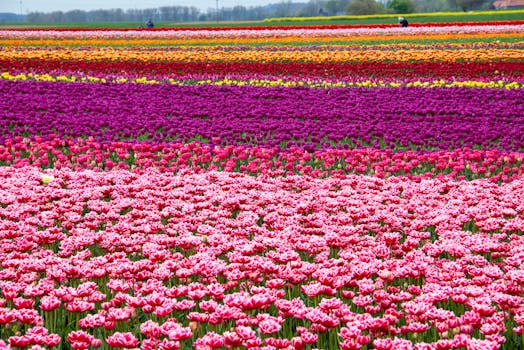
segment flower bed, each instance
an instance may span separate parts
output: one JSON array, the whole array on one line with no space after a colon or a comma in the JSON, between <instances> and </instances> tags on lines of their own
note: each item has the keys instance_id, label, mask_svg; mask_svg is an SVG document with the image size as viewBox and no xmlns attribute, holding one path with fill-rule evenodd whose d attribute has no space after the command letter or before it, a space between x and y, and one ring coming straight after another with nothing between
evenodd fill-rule
<instances>
[{"instance_id":1,"label":"flower bed","mask_svg":"<svg viewBox=\"0 0 524 350\"><path fill-rule=\"evenodd\" d=\"M519 21L487 25L447 23L401 28L386 26L345 26L127 30L0 30L0 216L0 348L15 349L213 349L519 349L524 347L524 269L524 191L523 22Z\"/></svg>"},{"instance_id":2,"label":"flower bed","mask_svg":"<svg viewBox=\"0 0 524 350\"><path fill-rule=\"evenodd\" d=\"M22 135L47 135L55 133L61 136L92 136L99 142L130 140L158 143L185 142L198 139L205 143L218 136L222 145L250 144L255 146L288 148L296 145L312 152L316 149L366 147L378 148L413 147L420 149L449 149L466 146L497 147L510 151L522 150L524 146L524 109L521 90L447 88L443 89L403 88L398 89L366 88L340 89L276 88L242 87L143 85L122 84L108 85L86 84L61 84L42 82L12 82L0 81L2 100L1 108L7 111L1 123L4 138Z\"/></svg>"},{"instance_id":3,"label":"flower bed","mask_svg":"<svg viewBox=\"0 0 524 350\"><path fill-rule=\"evenodd\" d=\"M53 345L60 337L92 346L100 343L87 334L94 334L116 348L135 348L140 342L144 348L190 346L201 348L272 346L302 348L308 344L349 349L371 344L378 349L414 343L420 348L433 341L447 348L459 348L471 344L495 347L505 341L517 341L523 325L522 303L521 234L524 196L522 180L499 186L482 179L472 182L425 180L420 183L394 178L386 180L360 176L314 180L299 176L286 178L253 177L225 172L177 176L151 171L135 176L126 171L99 172L51 171L52 180L45 185L39 171L2 168L1 197L3 278L3 311L1 336L16 348L30 344ZM20 338L13 329L28 331Z\"/></svg>"}]
</instances>

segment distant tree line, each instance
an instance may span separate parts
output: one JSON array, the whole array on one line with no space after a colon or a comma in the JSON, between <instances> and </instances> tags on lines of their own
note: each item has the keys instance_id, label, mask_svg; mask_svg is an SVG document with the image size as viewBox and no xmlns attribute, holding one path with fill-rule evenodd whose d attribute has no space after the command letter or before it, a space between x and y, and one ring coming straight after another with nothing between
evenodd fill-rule
<instances>
[{"instance_id":1,"label":"distant tree line","mask_svg":"<svg viewBox=\"0 0 524 350\"><path fill-rule=\"evenodd\" d=\"M135 22L140 25L149 18L155 21L178 22L217 21L225 21L260 20L270 17L298 17L344 15L344 14L357 15L381 13L401 13L470 10L488 9L492 1L486 0L311 0L307 2L294 2L290 0L285 0L265 6L245 6L239 5L231 7L209 8L205 12L193 6L166 6L157 8L137 9L117 9L84 11L80 10L45 12L30 12L25 17L25 21L30 23L47 22L71 22Z\"/></svg>"},{"instance_id":2,"label":"distant tree line","mask_svg":"<svg viewBox=\"0 0 524 350\"><path fill-rule=\"evenodd\" d=\"M206 11L202 11L196 7L192 6L166 6L157 8L135 9L129 9L125 10L119 9L103 9L87 11L79 10L68 11L40 12L31 12L27 14L26 21L31 23L44 22L131 22L143 23L149 18L155 21L182 22L212 21L247 20L261 20L269 17L293 15L300 6L292 3L285 2L274 5L262 6L252 6L248 7L244 6L224 7L219 8L218 11L214 8L210 8Z\"/></svg>"},{"instance_id":3,"label":"distant tree line","mask_svg":"<svg viewBox=\"0 0 524 350\"><path fill-rule=\"evenodd\" d=\"M346 14L361 15L383 13L396 13L403 14L416 12L421 13L427 12L464 11L478 10L490 8L493 1L489 0L387 0L383 1L369 0L351 0L345 8Z\"/></svg>"},{"instance_id":4,"label":"distant tree line","mask_svg":"<svg viewBox=\"0 0 524 350\"><path fill-rule=\"evenodd\" d=\"M13 13L4 12L0 12L0 23L3 22L22 22L25 20L25 16Z\"/></svg>"},{"instance_id":5,"label":"distant tree line","mask_svg":"<svg viewBox=\"0 0 524 350\"><path fill-rule=\"evenodd\" d=\"M156 20L183 22L198 21L201 14L200 10L196 7L176 6L141 9L129 9L125 10L119 9L103 9L86 11L82 10L43 12L31 12L27 14L26 21L31 23L46 22L62 22L66 23L71 22L133 22L142 23L149 18Z\"/></svg>"}]
</instances>

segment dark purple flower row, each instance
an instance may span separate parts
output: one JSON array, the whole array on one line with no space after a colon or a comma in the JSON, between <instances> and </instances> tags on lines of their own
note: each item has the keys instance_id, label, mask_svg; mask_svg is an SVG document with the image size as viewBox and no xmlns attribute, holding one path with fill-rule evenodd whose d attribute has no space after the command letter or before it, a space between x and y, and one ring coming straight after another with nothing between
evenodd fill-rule
<instances>
[{"instance_id":1,"label":"dark purple flower row","mask_svg":"<svg viewBox=\"0 0 524 350\"><path fill-rule=\"evenodd\" d=\"M251 144L267 147L278 146L282 147L299 146L307 149L315 147L392 147L413 145L417 147L446 149L466 146L497 147L511 151L524 149L524 115L523 92L518 90L446 88L374 88L332 89L235 87L114 84L68 84L0 81L0 131L2 139L23 135L27 136L55 134L62 136L92 136L96 141L145 140L156 143L183 142L193 140L212 141L227 144Z\"/></svg>"}]
</instances>

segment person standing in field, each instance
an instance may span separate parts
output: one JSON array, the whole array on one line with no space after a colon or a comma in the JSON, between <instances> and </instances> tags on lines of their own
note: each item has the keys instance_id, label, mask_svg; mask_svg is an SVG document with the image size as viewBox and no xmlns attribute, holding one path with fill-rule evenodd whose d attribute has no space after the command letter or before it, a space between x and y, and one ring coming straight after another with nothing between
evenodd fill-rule
<instances>
[{"instance_id":1,"label":"person standing in field","mask_svg":"<svg viewBox=\"0 0 524 350\"><path fill-rule=\"evenodd\" d=\"M150 29L154 27L154 24L151 18L149 18L146 23L146 27Z\"/></svg>"},{"instance_id":2,"label":"person standing in field","mask_svg":"<svg viewBox=\"0 0 524 350\"><path fill-rule=\"evenodd\" d=\"M398 17L398 21L400 26L403 27L408 27L408 23L407 19L406 19L403 17Z\"/></svg>"}]
</instances>

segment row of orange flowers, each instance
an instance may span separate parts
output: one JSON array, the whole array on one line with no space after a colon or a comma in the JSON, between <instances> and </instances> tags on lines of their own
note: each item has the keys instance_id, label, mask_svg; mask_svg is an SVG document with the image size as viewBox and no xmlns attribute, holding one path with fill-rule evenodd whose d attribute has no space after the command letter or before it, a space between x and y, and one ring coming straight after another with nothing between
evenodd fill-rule
<instances>
[{"instance_id":1,"label":"row of orange flowers","mask_svg":"<svg viewBox=\"0 0 524 350\"><path fill-rule=\"evenodd\" d=\"M89 50L68 48L69 49L46 48L36 49L6 48L0 51L0 59L5 60L34 59L59 60L106 61L185 61L189 62L244 61L271 62L279 61L320 62L337 62L360 61L378 62L385 61L407 62L412 61L442 61L446 62L469 61L494 61L521 60L524 55L524 50L520 49L450 49L418 49L402 48L394 51L370 49L354 50L341 50L334 47L330 50L318 49L302 51L279 49L270 50L258 48L248 49L244 48L227 49L220 47L190 47L185 49L181 48L174 51L164 50L148 50L117 48L93 48Z\"/></svg>"},{"instance_id":2,"label":"row of orange flowers","mask_svg":"<svg viewBox=\"0 0 524 350\"><path fill-rule=\"evenodd\" d=\"M210 44L214 45L219 44L264 44L299 43L312 42L313 38L309 37L291 35L284 37L273 37L269 38L251 37L195 38L164 38L160 37L156 38L98 38L43 38L39 37L31 38L0 38L0 45L5 46L67 45L107 46L116 45L150 46L159 45L203 45ZM460 40L465 39L469 40L474 39L484 40L489 38L496 39L512 38L519 39L523 39L522 33L512 32L508 33L460 33L416 34L402 34L385 37L384 35L354 35L350 36L344 35L314 37L315 43L322 42L329 43L342 41L347 42L386 41L398 42L423 40L428 41ZM466 45L474 45L474 43Z\"/></svg>"}]
</instances>

